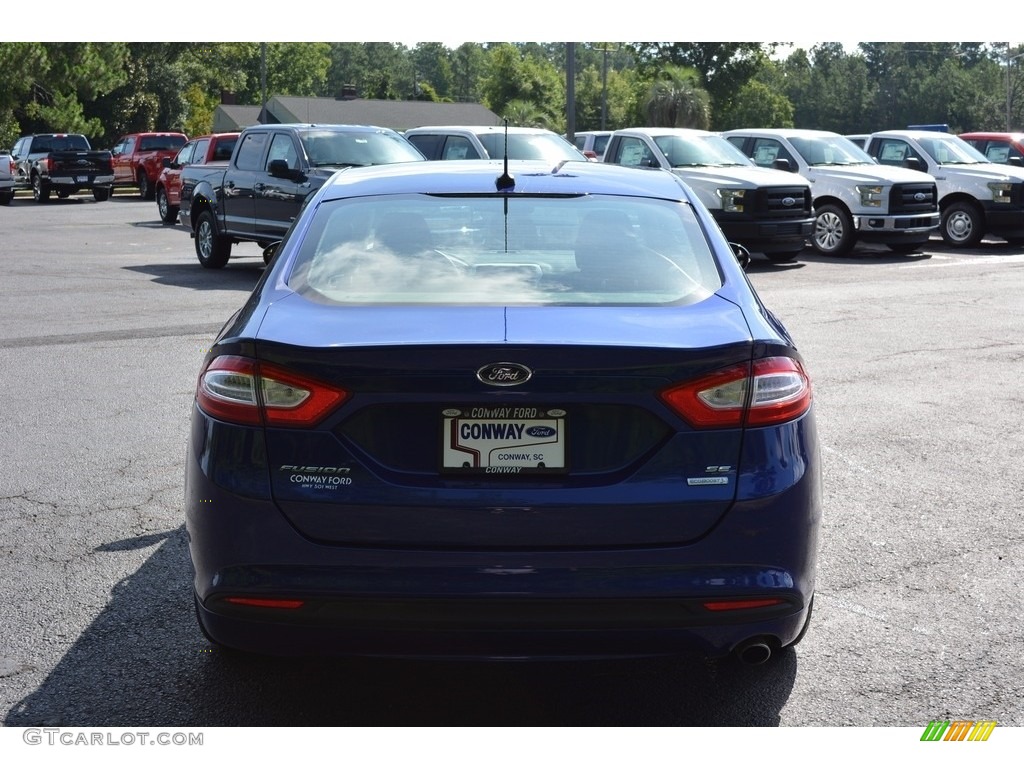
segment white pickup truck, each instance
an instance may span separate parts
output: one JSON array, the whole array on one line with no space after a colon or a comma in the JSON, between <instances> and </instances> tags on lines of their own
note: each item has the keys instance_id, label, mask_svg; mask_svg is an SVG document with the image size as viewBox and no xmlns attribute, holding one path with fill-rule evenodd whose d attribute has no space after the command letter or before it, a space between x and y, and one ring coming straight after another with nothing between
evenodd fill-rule
<instances>
[{"instance_id":1,"label":"white pickup truck","mask_svg":"<svg viewBox=\"0 0 1024 768\"><path fill-rule=\"evenodd\" d=\"M603 162L642 168L660 168L673 172L689 185L715 218L726 238L766 257L773 262L791 261L804 249L812 232L813 222L810 185L799 176L774 169L760 168L717 133L695 129L673 128L632 128L614 131L606 148Z\"/></svg>"},{"instance_id":2,"label":"white pickup truck","mask_svg":"<svg viewBox=\"0 0 1024 768\"><path fill-rule=\"evenodd\" d=\"M1013 244L1024 244L1024 168L992 162L961 138L951 133L910 129L881 131L871 134L865 146L867 153L883 165L909 167L925 171L936 179L941 215L940 233L947 244L954 247L970 247L975 245L987 234L1001 237Z\"/></svg>"},{"instance_id":3,"label":"white pickup truck","mask_svg":"<svg viewBox=\"0 0 1024 768\"><path fill-rule=\"evenodd\" d=\"M936 181L922 171L880 165L848 139L834 132L804 129L739 129L721 134L758 165L796 172L811 184L816 227L810 241L817 252L827 256L848 255L858 241L882 244L895 252L910 253L924 246L940 224Z\"/></svg>"}]
</instances>

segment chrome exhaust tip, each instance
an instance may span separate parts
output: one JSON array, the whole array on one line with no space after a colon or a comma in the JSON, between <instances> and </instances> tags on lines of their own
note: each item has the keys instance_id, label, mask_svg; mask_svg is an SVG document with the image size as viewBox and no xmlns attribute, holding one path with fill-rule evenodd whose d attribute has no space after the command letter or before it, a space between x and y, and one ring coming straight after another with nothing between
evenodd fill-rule
<instances>
[{"instance_id":1,"label":"chrome exhaust tip","mask_svg":"<svg viewBox=\"0 0 1024 768\"><path fill-rule=\"evenodd\" d=\"M742 643L737 647L735 652L740 661L748 665L758 665L763 664L771 658L773 652L770 644L764 638L752 638Z\"/></svg>"}]
</instances>

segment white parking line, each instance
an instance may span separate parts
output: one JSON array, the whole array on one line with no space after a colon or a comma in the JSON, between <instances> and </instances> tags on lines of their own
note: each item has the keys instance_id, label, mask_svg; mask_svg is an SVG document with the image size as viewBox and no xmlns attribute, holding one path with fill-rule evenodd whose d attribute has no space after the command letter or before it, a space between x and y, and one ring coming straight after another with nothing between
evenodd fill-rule
<instances>
[{"instance_id":1,"label":"white parking line","mask_svg":"<svg viewBox=\"0 0 1024 768\"><path fill-rule=\"evenodd\" d=\"M1024 263L1024 254L972 257L968 256L960 257L944 256L935 254L928 263L920 263L900 266L899 269L909 269L931 267L962 266L982 266L1006 264ZM936 259L944 259L943 263L931 263Z\"/></svg>"}]
</instances>

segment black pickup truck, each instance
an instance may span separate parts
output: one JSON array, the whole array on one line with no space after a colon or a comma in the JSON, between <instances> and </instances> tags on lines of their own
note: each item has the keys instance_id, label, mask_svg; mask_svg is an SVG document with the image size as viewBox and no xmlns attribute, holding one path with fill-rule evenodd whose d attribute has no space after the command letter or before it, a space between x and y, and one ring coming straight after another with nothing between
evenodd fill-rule
<instances>
[{"instance_id":1,"label":"black pickup truck","mask_svg":"<svg viewBox=\"0 0 1024 768\"><path fill-rule=\"evenodd\" d=\"M93 150L84 134L38 134L21 137L14 146L11 153L15 166L15 186L18 190L31 188L35 201L41 203L49 200L51 192L55 192L59 198L65 198L81 190L91 190L95 201L106 201L110 196L114 178L111 152L104 150Z\"/></svg>"},{"instance_id":2,"label":"black pickup truck","mask_svg":"<svg viewBox=\"0 0 1024 768\"><path fill-rule=\"evenodd\" d=\"M233 244L255 241L264 250L264 259L269 260L275 243L280 241L307 198L336 172L343 168L425 160L422 154L400 134L390 129L373 126L298 124L270 124L246 127L239 136L229 163L184 166L182 170L179 222L190 230L199 262L205 268L221 268L228 262Z\"/></svg>"}]
</instances>

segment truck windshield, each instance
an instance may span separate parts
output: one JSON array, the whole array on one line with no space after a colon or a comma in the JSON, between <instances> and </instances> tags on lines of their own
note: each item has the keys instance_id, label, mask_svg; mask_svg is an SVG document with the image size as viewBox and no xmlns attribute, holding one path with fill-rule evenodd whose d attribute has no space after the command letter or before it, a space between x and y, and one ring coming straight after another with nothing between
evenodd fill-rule
<instances>
[{"instance_id":1,"label":"truck windshield","mask_svg":"<svg viewBox=\"0 0 1024 768\"><path fill-rule=\"evenodd\" d=\"M423 160L422 154L404 138L393 133L369 129L348 131L312 130L304 131L300 135L310 165L314 167L337 167L364 166Z\"/></svg>"},{"instance_id":2,"label":"truck windshield","mask_svg":"<svg viewBox=\"0 0 1024 768\"><path fill-rule=\"evenodd\" d=\"M791 137L791 142L795 149L809 166L874 164L872 158L848 139L841 135L817 137Z\"/></svg>"},{"instance_id":3,"label":"truck windshield","mask_svg":"<svg viewBox=\"0 0 1024 768\"><path fill-rule=\"evenodd\" d=\"M749 166L754 164L731 143L716 134L687 136L667 135L653 137L655 142L672 167L729 166Z\"/></svg>"},{"instance_id":4,"label":"truck windshield","mask_svg":"<svg viewBox=\"0 0 1024 768\"><path fill-rule=\"evenodd\" d=\"M956 136L940 134L934 138L921 138L919 142L925 152L929 154L935 162L941 165L987 163L991 162L981 153L965 141Z\"/></svg>"}]
</instances>

